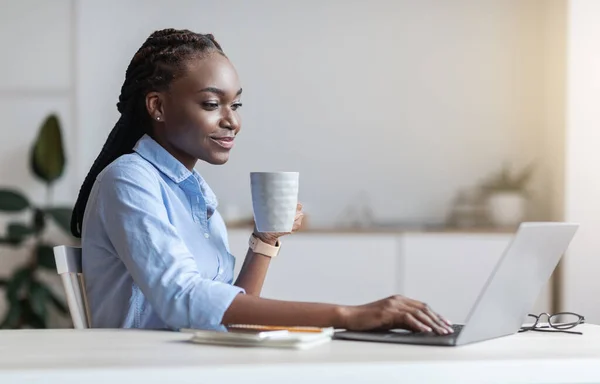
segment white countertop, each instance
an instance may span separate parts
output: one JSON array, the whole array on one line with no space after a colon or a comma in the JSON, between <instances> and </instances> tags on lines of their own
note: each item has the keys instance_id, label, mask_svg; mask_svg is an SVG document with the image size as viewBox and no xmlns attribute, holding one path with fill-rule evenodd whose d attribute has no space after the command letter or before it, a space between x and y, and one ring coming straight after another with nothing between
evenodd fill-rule
<instances>
[{"instance_id":1,"label":"white countertop","mask_svg":"<svg viewBox=\"0 0 600 384\"><path fill-rule=\"evenodd\" d=\"M323 234L328 235L371 235L375 234L390 235L417 234L432 234L467 235L490 234L496 234L500 235L513 234L517 231L518 227L494 227L490 226L470 227L455 227L439 225L430 225L412 226L408 225L400 226L373 226L359 227L347 226L317 227L308 225L296 233L296 235L308 234L313 235ZM227 224L228 231L242 231L250 233L254 227L245 225L243 226L232 224Z\"/></svg>"},{"instance_id":2,"label":"white countertop","mask_svg":"<svg viewBox=\"0 0 600 384\"><path fill-rule=\"evenodd\" d=\"M201 382L258 384L273 383L336 383L392 382L399 383L450 382L473 383L490 382L572 383L581 382L600 382L600 326L584 325L578 327L585 335L557 334L530 332L460 347L434 347L358 342L336 341L304 351L254 348L208 346L189 343L190 334L159 331L122 330L28 330L0 331L0 384L37 382L69 384L118 383L197 383Z\"/></svg>"}]
</instances>

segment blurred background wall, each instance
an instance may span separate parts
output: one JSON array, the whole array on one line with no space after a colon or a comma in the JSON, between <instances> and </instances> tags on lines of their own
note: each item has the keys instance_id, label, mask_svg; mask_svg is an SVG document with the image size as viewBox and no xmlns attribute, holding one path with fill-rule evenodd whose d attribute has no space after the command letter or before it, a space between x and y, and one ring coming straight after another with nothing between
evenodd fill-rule
<instances>
[{"instance_id":1,"label":"blurred background wall","mask_svg":"<svg viewBox=\"0 0 600 384\"><path fill-rule=\"evenodd\" d=\"M597 133L598 49L594 46L600 37L600 28L594 20L600 3L590 0L524 0L274 1L226 1L58 0L0 0L0 117L0 183L26 189L33 199L43 200L43 191L27 173L28 149L44 116L57 111L63 124L68 164L65 176L56 187L55 200L72 205L82 180L119 116L115 106L128 62L150 32L167 26L214 34L238 69L244 90L243 127L229 164L219 167L199 164L198 168L218 194L222 210L236 216L251 215L248 172L255 170L293 170L301 172L301 196L313 227L335 228L346 224L348 208L360 201L372 211L371 225L423 226L444 225L458 193L475 186L507 164L519 169L534 163L527 220L575 220L587 225L568 256L562 279L573 283L558 295L600 321L600 308L581 298L579 276L600 291L591 262L600 247L594 235L600 224L594 201L599 184L594 179ZM22 257L13 250L1 250L0 275L19 263Z\"/></svg>"},{"instance_id":2,"label":"blurred background wall","mask_svg":"<svg viewBox=\"0 0 600 384\"><path fill-rule=\"evenodd\" d=\"M598 45L600 38L600 25L596 16L600 14L600 2L589 0L569 1L567 24L568 28L567 45L567 108L565 194L565 217L569 220L581 223L581 228L564 261L562 300L569 307L588 314L592 322L600 322L600 307L597 298L600 293L600 281L598 277L600 270L600 179L597 172L600 167L600 107L600 49Z\"/></svg>"},{"instance_id":3,"label":"blurred background wall","mask_svg":"<svg viewBox=\"0 0 600 384\"><path fill-rule=\"evenodd\" d=\"M365 191L377 220L413 223L443 223L456 190L471 186L507 162L519 168L534 160L537 164L534 187L537 194L531 215L544 219L551 215L556 173L546 160L549 147L557 135L546 122L548 106L547 89L563 79L551 71L556 44L546 42L554 37L546 32L553 1L445 1L259 1L176 1L167 5L159 1L113 1L85 1L77 3L76 79L75 84L80 168L75 172L82 178L118 117L115 106L126 67L134 52L153 29L172 26L213 33L238 69L244 90L243 129L231 161L224 167L198 166L219 194L223 205L234 205L241 211L250 212L248 172L254 170L298 170L302 176L301 196L314 223L333 225L345 209Z\"/></svg>"}]
</instances>

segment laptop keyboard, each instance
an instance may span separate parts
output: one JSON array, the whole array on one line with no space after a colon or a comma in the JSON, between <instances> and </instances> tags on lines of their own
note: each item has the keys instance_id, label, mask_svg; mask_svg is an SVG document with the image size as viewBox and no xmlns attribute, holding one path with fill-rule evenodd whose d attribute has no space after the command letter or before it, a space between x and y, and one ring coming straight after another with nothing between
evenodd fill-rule
<instances>
[{"instance_id":1,"label":"laptop keyboard","mask_svg":"<svg viewBox=\"0 0 600 384\"><path fill-rule=\"evenodd\" d=\"M454 333L446 335L442 335L432 332L417 332L406 334L403 335L405 336L418 337L455 337L459 334L463 327L463 325L459 324L454 324L450 327L454 330Z\"/></svg>"},{"instance_id":2,"label":"laptop keyboard","mask_svg":"<svg viewBox=\"0 0 600 384\"><path fill-rule=\"evenodd\" d=\"M384 331L365 331L361 332L349 331L336 332L333 339L342 340L367 341L377 342L400 343L426 345L430 345L449 346L453 345L462 329L464 325L453 325L454 334L443 335L432 332L413 332L403 329L395 329Z\"/></svg>"}]
</instances>

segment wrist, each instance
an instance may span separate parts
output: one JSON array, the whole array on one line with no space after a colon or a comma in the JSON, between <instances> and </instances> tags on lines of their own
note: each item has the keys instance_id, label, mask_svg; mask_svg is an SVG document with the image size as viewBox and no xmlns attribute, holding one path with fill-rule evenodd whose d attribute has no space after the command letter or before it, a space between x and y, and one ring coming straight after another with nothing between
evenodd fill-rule
<instances>
[{"instance_id":1,"label":"wrist","mask_svg":"<svg viewBox=\"0 0 600 384\"><path fill-rule=\"evenodd\" d=\"M347 329L347 325L350 317L350 311L351 313L350 307L337 305L333 307L332 321L332 325L334 328Z\"/></svg>"},{"instance_id":2,"label":"wrist","mask_svg":"<svg viewBox=\"0 0 600 384\"><path fill-rule=\"evenodd\" d=\"M270 236L264 233L263 233L255 231L252 234L263 242L268 244L272 246L276 245L278 241L277 237Z\"/></svg>"},{"instance_id":3,"label":"wrist","mask_svg":"<svg viewBox=\"0 0 600 384\"><path fill-rule=\"evenodd\" d=\"M261 237L257 236L254 233L250 236L249 243L250 250L256 254L260 254L269 257L275 257L279 254L281 243L275 238L273 242L272 242L262 236Z\"/></svg>"}]
</instances>

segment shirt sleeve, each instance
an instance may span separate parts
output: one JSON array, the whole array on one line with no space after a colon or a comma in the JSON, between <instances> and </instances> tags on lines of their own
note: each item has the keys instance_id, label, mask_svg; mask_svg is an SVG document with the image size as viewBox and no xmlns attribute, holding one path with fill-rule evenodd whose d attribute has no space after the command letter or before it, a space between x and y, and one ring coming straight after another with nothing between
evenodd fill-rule
<instances>
[{"instance_id":1,"label":"shirt sleeve","mask_svg":"<svg viewBox=\"0 0 600 384\"><path fill-rule=\"evenodd\" d=\"M213 329L221 327L221 322L224 314L237 294L244 293L243 289L232 285L203 278L200 273L194 258L175 228L170 222L166 208L163 202L161 188L156 175L138 165L122 163L117 166L112 165L102 177L98 199L104 227L110 241L135 282L161 319L169 326L176 329L181 328Z\"/></svg>"}]
</instances>

